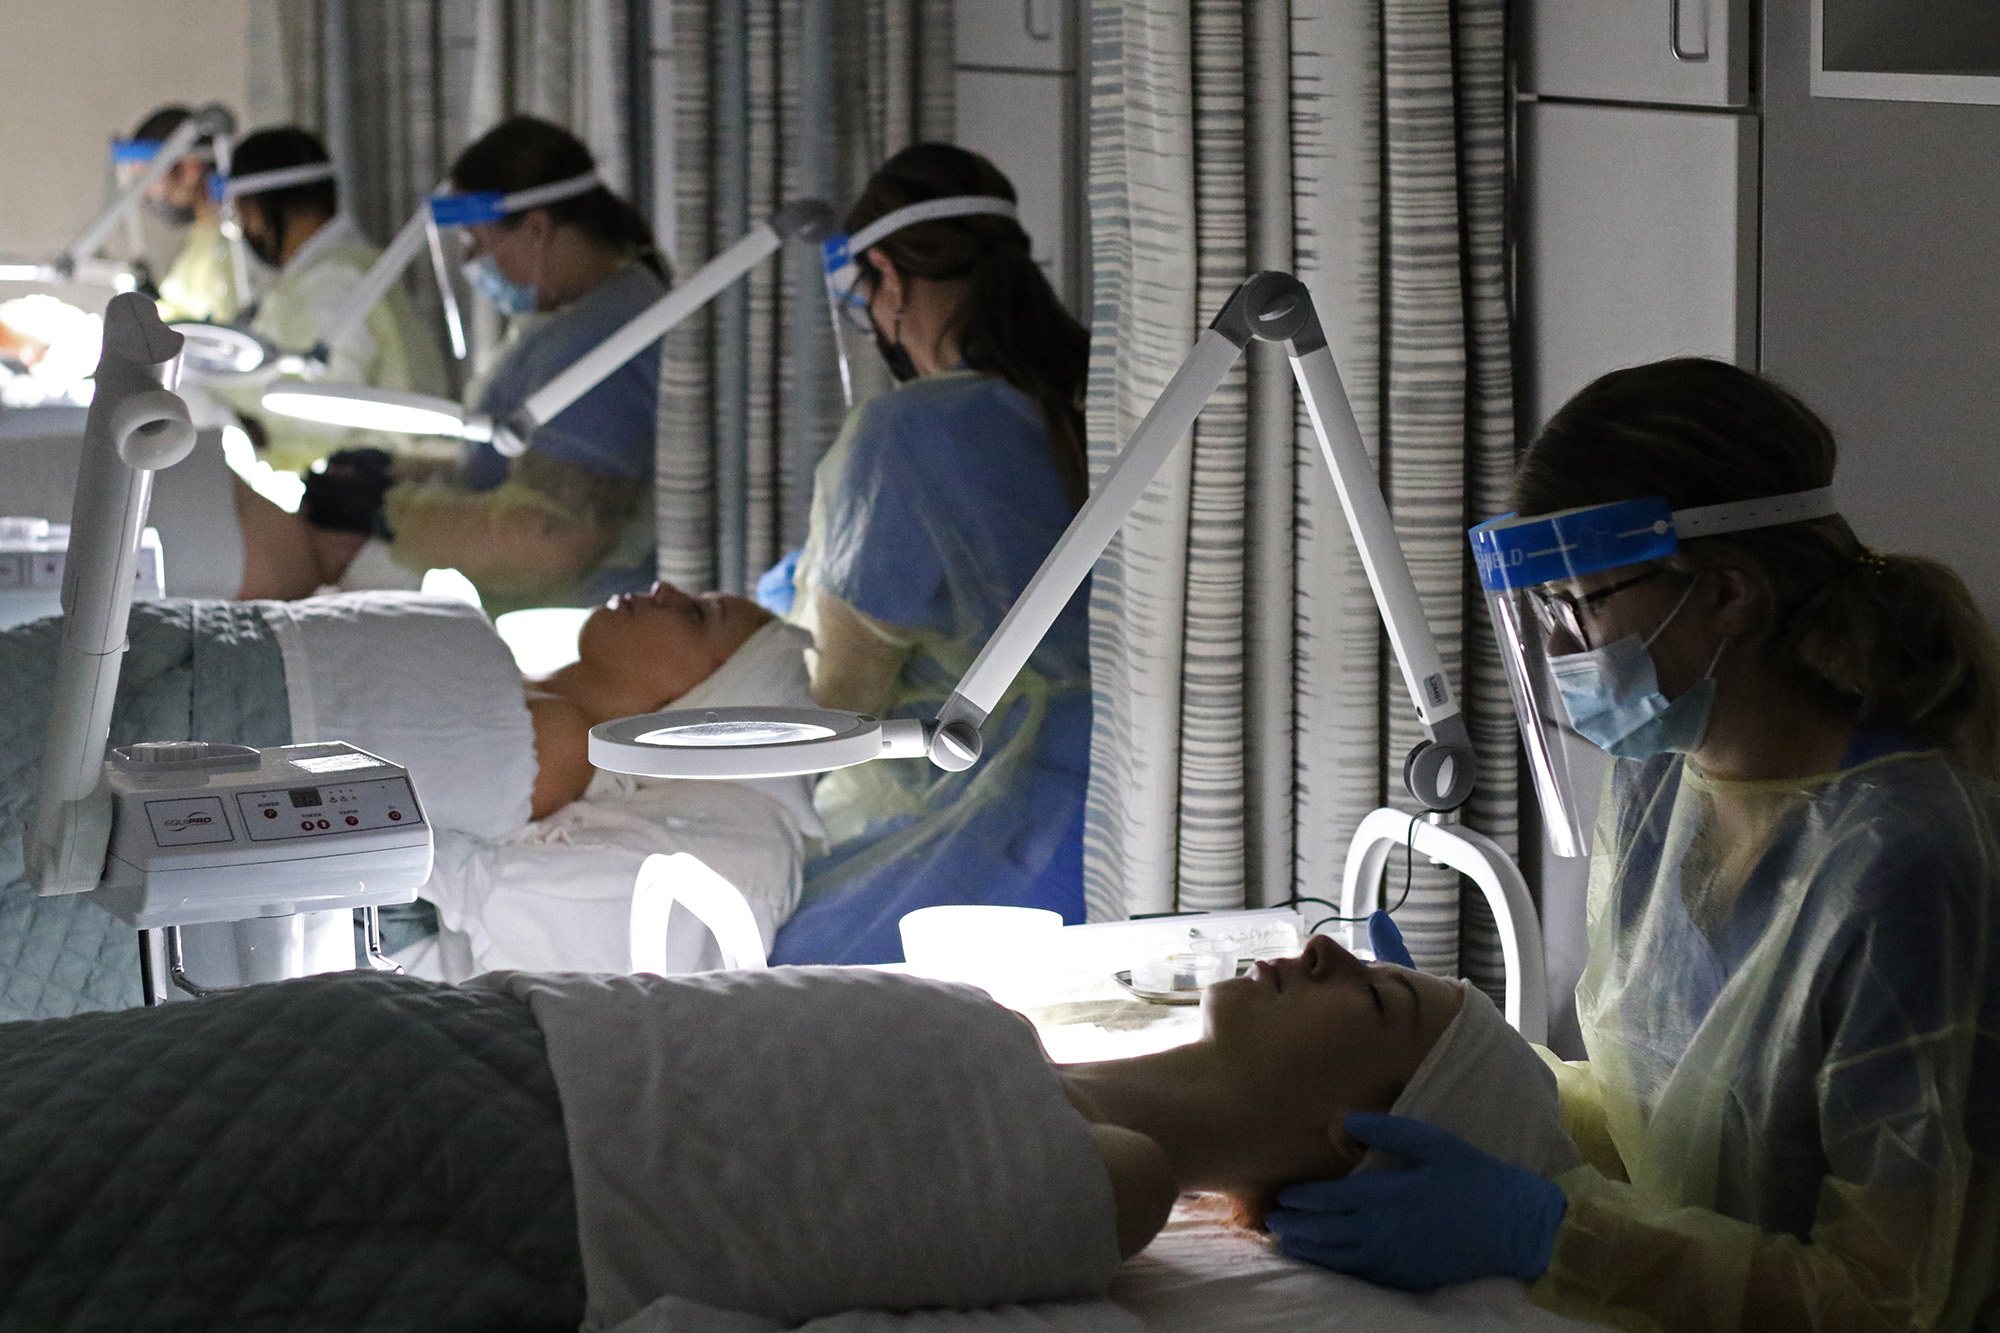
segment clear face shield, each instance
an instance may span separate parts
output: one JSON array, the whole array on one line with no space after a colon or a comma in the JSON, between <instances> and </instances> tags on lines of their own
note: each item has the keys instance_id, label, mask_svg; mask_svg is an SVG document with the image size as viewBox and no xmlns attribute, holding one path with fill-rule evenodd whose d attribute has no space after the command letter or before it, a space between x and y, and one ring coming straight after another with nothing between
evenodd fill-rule
<instances>
[{"instance_id":1,"label":"clear face shield","mask_svg":"<svg viewBox=\"0 0 2000 1333\"><path fill-rule=\"evenodd\" d=\"M1594 793L1583 788L1582 775L1600 773L1602 760L1589 753L1601 741L1578 730L1594 721L1577 713L1583 705L1574 683L1585 659L1647 651L1641 640L1604 644L1599 609L1620 593L1668 573L1658 563L1678 554L1682 540L1828 517L1838 511L1830 488L1678 511L1661 498L1651 497L1534 516L1505 515L1470 529L1470 542L1500 651L1550 845L1559 857L1582 856L1587 848L1584 805Z\"/></svg>"},{"instance_id":2,"label":"clear face shield","mask_svg":"<svg viewBox=\"0 0 2000 1333\"><path fill-rule=\"evenodd\" d=\"M506 278L490 253L466 260L466 239L472 227L501 223L511 216L588 193L603 184L595 169L575 176L512 193L496 191L447 192L432 195L429 200L428 238L443 288L446 264L444 235L454 238L453 256L465 281L505 316L516 317L532 313L539 306L535 289ZM454 351L461 345L462 335L454 334ZM455 304L451 320L456 323Z\"/></svg>"},{"instance_id":3,"label":"clear face shield","mask_svg":"<svg viewBox=\"0 0 2000 1333\"><path fill-rule=\"evenodd\" d=\"M823 242L823 270L826 294L845 401L851 408L854 400L848 339L857 338L872 349L877 331L869 310L868 274L862 259L868 249L900 230L921 222L983 214L1018 218L1017 206L1011 201L995 196L967 195L924 201L894 210L852 234L836 233Z\"/></svg>"}]
</instances>

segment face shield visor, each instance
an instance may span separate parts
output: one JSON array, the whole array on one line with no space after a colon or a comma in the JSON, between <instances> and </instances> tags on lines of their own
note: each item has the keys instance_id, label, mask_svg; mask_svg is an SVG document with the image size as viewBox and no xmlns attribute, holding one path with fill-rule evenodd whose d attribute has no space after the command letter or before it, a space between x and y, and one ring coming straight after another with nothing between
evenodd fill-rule
<instances>
[{"instance_id":1,"label":"face shield visor","mask_svg":"<svg viewBox=\"0 0 2000 1333\"><path fill-rule=\"evenodd\" d=\"M131 139L119 138L111 141L110 158L114 182L121 189L137 178L160 151L164 141L153 139Z\"/></svg>"},{"instance_id":2,"label":"face shield visor","mask_svg":"<svg viewBox=\"0 0 2000 1333\"><path fill-rule=\"evenodd\" d=\"M165 146L166 140L117 138L111 141L110 156L113 190L120 193L131 187L150 167ZM194 221L195 213L190 205L170 201L158 194L162 187L156 183L149 191L142 207L170 226L185 228ZM210 143L198 143L183 155L213 168L217 161L217 148ZM136 227L139 209L127 214L132 226ZM136 246L138 237L134 231L131 242ZM212 198L215 190L212 179L209 188Z\"/></svg>"},{"instance_id":3,"label":"face shield visor","mask_svg":"<svg viewBox=\"0 0 2000 1333\"><path fill-rule=\"evenodd\" d=\"M495 191L451 192L431 195L428 203L435 258L442 252L436 235L447 228L460 237L460 269L469 284L503 313L512 316L530 313L538 306L534 289L511 282L500 271L489 252L468 263L463 261L463 237L471 227L501 223L510 216L586 194L602 186L602 179L594 169L572 177L510 193Z\"/></svg>"},{"instance_id":4,"label":"face shield visor","mask_svg":"<svg viewBox=\"0 0 2000 1333\"><path fill-rule=\"evenodd\" d=\"M1578 732L1557 685L1558 661L1604 649L1600 609L1618 594L1662 573L1659 563L1678 554L1682 540L1825 518L1838 512L1830 487L1774 497L1676 511L1661 497L1637 499L1537 516L1504 515L1472 527L1469 536L1551 846L1559 857L1582 856L1587 844L1582 814L1584 797L1573 756L1588 743Z\"/></svg>"},{"instance_id":5,"label":"face shield visor","mask_svg":"<svg viewBox=\"0 0 2000 1333\"><path fill-rule=\"evenodd\" d=\"M863 258L867 250L900 230L922 222L977 215L989 215L1018 218L1016 203L996 196L966 195L923 201L894 210L852 234L836 233L823 242L823 273L845 401L852 407L853 395L847 337L862 337L872 347L877 332L869 311L868 277Z\"/></svg>"}]
</instances>

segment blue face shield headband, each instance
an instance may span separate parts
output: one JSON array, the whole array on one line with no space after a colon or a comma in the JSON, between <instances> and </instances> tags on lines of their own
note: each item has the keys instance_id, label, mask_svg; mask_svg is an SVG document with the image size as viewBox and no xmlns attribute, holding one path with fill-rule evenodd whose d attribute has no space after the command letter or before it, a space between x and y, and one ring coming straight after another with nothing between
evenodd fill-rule
<instances>
[{"instance_id":1,"label":"blue face shield headband","mask_svg":"<svg viewBox=\"0 0 2000 1333\"><path fill-rule=\"evenodd\" d=\"M602 180L594 170L562 180L516 192L482 191L433 195L428 201L434 224L439 227L467 227L500 222L510 216L587 193L602 186ZM504 315L521 317L539 308L538 284L512 280L500 268L490 252L462 265L462 272L469 285Z\"/></svg>"},{"instance_id":2,"label":"blue face shield headband","mask_svg":"<svg viewBox=\"0 0 2000 1333\"><path fill-rule=\"evenodd\" d=\"M1584 844L1578 782L1573 779L1564 734L1580 736L1613 755L1632 758L1697 748L1705 734L1714 696L1714 661L1698 684L1669 701L1659 687L1649 646L1694 594L1692 582L1670 614L1646 636L1627 635L1607 644L1593 642L1587 609L1658 573L1658 563L1678 554L1683 540L1826 518L1839 512L1830 487L1815 490L1676 511L1663 498L1651 497L1534 516L1506 515L1472 527L1469 538L1497 638L1551 842L1560 856L1580 855ZM1579 591L1579 580L1623 571L1625 578L1606 581L1592 592Z\"/></svg>"}]
</instances>

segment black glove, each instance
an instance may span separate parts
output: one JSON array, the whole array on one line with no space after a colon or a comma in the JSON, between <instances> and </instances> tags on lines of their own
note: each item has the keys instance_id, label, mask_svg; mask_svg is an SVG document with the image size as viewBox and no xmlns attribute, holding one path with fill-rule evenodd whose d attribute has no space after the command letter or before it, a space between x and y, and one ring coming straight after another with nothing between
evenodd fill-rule
<instances>
[{"instance_id":1,"label":"black glove","mask_svg":"<svg viewBox=\"0 0 2000 1333\"><path fill-rule=\"evenodd\" d=\"M302 475L305 487L299 513L308 523L327 530L390 537L384 514L384 496L394 482L392 455L378 447L339 450Z\"/></svg>"}]
</instances>

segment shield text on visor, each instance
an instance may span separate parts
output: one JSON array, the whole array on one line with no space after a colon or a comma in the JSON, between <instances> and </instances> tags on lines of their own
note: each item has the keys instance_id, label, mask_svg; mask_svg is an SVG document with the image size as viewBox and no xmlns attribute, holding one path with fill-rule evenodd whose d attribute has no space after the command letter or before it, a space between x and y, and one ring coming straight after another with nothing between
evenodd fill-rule
<instances>
[{"instance_id":1,"label":"shield text on visor","mask_svg":"<svg viewBox=\"0 0 2000 1333\"><path fill-rule=\"evenodd\" d=\"M1649 497L1534 516L1506 515L1472 527L1469 538L1499 646L1550 842L1558 856L1582 856L1586 843L1578 784L1572 772L1569 746L1577 732L1558 682L1565 675L1560 661L1619 650L1594 641L1588 623L1591 607L1648 579L1648 566L1677 554L1682 540L1823 518L1838 512L1830 487L1780 496L1675 511L1664 498ZM1568 585L1585 578L1620 571L1625 575L1587 592Z\"/></svg>"}]
</instances>

